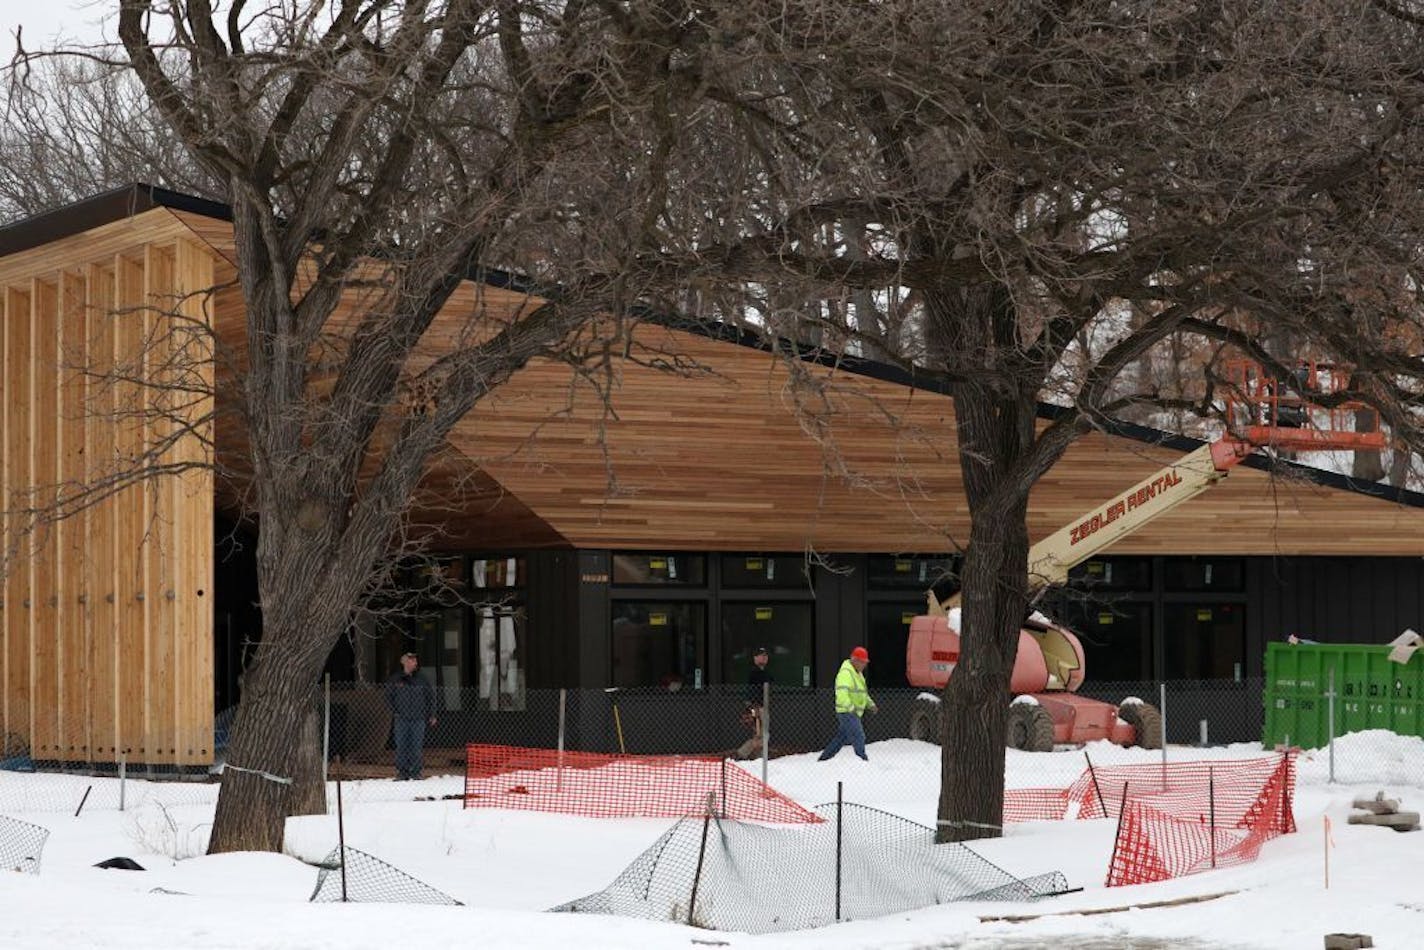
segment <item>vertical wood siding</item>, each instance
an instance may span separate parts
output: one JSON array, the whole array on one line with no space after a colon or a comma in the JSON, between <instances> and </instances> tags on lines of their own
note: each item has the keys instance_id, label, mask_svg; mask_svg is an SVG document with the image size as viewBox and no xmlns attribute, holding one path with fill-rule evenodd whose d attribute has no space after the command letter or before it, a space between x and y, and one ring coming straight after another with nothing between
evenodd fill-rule
<instances>
[{"instance_id":1,"label":"vertical wood siding","mask_svg":"<svg viewBox=\"0 0 1424 950\"><path fill-rule=\"evenodd\" d=\"M215 276L212 250L180 235L145 241L111 227L87 245L67 241L60 254L28 256L28 274L9 259L0 275L0 487L5 558L0 593L0 722L7 752L26 751L38 761L113 763L123 754L134 765L195 766L211 763L213 700L213 476L210 463L212 362L210 289ZM171 472L117 490L65 519L36 525L25 513L48 508L81 490L119 478L145 457Z\"/></svg>"}]
</instances>

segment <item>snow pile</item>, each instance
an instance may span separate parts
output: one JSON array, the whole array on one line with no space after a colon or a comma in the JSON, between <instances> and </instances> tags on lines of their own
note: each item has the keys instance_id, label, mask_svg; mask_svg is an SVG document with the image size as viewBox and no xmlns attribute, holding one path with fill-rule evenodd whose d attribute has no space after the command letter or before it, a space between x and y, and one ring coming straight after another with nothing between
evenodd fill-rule
<instances>
[{"instance_id":1,"label":"snow pile","mask_svg":"<svg viewBox=\"0 0 1424 950\"><path fill-rule=\"evenodd\" d=\"M1337 781L1346 780L1355 784L1406 785L1420 783L1424 778L1424 737L1400 736L1386 730L1368 730L1339 737L1335 740L1335 769ZM1328 748L1303 752L1297 762L1299 782L1317 785L1326 785L1330 777L1330 753Z\"/></svg>"},{"instance_id":2,"label":"snow pile","mask_svg":"<svg viewBox=\"0 0 1424 950\"><path fill-rule=\"evenodd\" d=\"M416 801L430 793L421 783L359 782L344 785L346 842L462 902L464 907L308 903L319 871L301 860L321 861L338 842L335 815L293 819L288 824L288 855L242 854L182 859L180 836L164 821L150 822L140 838L129 812L94 807L101 779L81 816L74 817L74 776L0 774L0 813L48 829L41 874L0 874L0 947L56 946L81 950L145 950L166 945L209 949L335 950L477 941L483 949L687 950L690 939L710 936L679 925L588 915L547 914L542 910L602 889L672 826L666 819L597 819L493 809L462 810L460 801ZM1300 831L1266 843L1256 863L1161 883L1109 890L1102 887L1113 844L1114 822L1044 821L1011 826L1002 838L974 842L975 852L1016 878L1057 868L1082 892L1049 899L1031 908L1044 916L1021 924L980 919L1025 913L1025 905L988 902L956 903L794 934L715 934L732 950L809 950L834 943L838 950L961 946L1018 948L1152 945L1293 950L1320 946L1326 932L1367 932L1380 947L1414 947L1424 920L1424 836L1346 823L1354 796L1385 791L1412 809L1424 802L1424 740L1374 732L1344 737L1336 743L1337 774L1359 785L1328 784L1328 754L1320 750L1300 758L1295 814ZM773 759L768 777L773 786L808 807L834 800L840 782L846 799L933 826L939 793L940 750L931 744L902 739L871 743L868 763L847 755L821 764L811 754ZM1038 754L1007 752L1009 787L1067 785L1084 770L1086 754L1096 764L1161 762L1162 753L1098 743L1077 750ZM1263 754L1259 742L1216 748L1171 747L1168 761L1239 759ZM162 806L180 831L206 828L212 821L212 802ZM1083 916L1074 911L1132 906L1222 894L1208 901ZM1323 881L1323 818L1333 822L1329 890ZM146 871L100 870L93 865L115 856L133 857ZM129 802L148 797L158 810L162 791L129 782ZM21 795L7 792L21 780L31 783ZM25 802L41 807L28 813L12 809Z\"/></svg>"}]
</instances>

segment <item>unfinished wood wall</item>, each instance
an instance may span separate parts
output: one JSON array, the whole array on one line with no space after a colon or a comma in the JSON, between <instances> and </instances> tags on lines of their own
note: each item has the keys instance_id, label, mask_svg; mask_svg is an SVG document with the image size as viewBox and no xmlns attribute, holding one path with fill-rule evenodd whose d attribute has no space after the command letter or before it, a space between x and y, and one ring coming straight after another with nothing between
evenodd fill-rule
<instances>
[{"instance_id":1,"label":"unfinished wood wall","mask_svg":"<svg viewBox=\"0 0 1424 950\"><path fill-rule=\"evenodd\" d=\"M0 729L9 755L21 750L40 761L113 763L123 754L129 764L196 766L213 760L213 477L210 463L212 367L208 291L214 285L212 251L181 234L165 211L151 213L0 260L0 510L5 512L0 578ZM67 500L74 512L59 521L33 517ZM132 484L124 477L144 464L166 472Z\"/></svg>"}]
</instances>

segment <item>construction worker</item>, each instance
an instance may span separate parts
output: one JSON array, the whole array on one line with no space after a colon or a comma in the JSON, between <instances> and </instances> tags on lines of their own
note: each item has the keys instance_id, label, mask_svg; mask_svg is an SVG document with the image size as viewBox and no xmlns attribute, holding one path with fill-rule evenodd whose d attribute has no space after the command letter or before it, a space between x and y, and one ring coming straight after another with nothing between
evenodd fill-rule
<instances>
[{"instance_id":1,"label":"construction worker","mask_svg":"<svg viewBox=\"0 0 1424 950\"><path fill-rule=\"evenodd\" d=\"M877 706L867 692L864 670L869 661L868 651L863 646L857 646L851 652L849 658L842 663L835 682L835 703L838 725L837 732L818 759L822 762L835 756L846 743L850 743L859 758L869 761L865 749L865 736L861 718L867 709L873 713L877 711Z\"/></svg>"}]
</instances>

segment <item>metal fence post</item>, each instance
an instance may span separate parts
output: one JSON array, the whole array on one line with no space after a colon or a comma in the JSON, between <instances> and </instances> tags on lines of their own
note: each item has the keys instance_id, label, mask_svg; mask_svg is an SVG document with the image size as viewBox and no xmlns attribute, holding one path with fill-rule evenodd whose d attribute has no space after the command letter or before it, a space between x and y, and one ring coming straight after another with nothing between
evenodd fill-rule
<instances>
[{"instance_id":1,"label":"metal fence post","mask_svg":"<svg viewBox=\"0 0 1424 950\"><path fill-rule=\"evenodd\" d=\"M1333 666L1328 671L1327 701L1328 717L1329 721L1328 731L1329 784L1335 784L1335 748L1334 744L1335 734L1335 670Z\"/></svg>"},{"instance_id":2,"label":"metal fence post","mask_svg":"<svg viewBox=\"0 0 1424 950\"><path fill-rule=\"evenodd\" d=\"M1212 868L1216 867L1215 813L1214 784L1214 776L1213 767L1208 766L1209 794L1209 832L1211 839L1210 843L1211 863Z\"/></svg>"},{"instance_id":3,"label":"metal fence post","mask_svg":"<svg viewBox=\"0 0 1424 950\"><path fill-rule=\"evenodd\" d=\"M322 773L323 787L328 782L328 765L330 757L330 728L331 724L330 687L330 672L324 674L324 693L323 708L324 712L322 762Z\"/></svg>"},{"instance_id":4,"label":"metal fence post","mask_svg":"<svg viewBox=\"0 0 1424 950\"><path fill-rule=\"evenodd\" d=\"M836 838L835 891L835 922L841 921L842 875L843 841L843 782L837 782Z\"/></svg>"},{"instance_id":5,"label":"metal fence post","mask_svg":"<svg viewBox=\"0 0 1424 950\"><path fill-rule=\"evenodd\" d=\"M564 764L566 716L566 688L561 688L559 692L558 723L558 729L557 746L558 754L556 774L556 791L562 791L562 773Z\"/></svg>"},{"instance_id":6,"label":"metal fence post","mask_svg":"<svg viewBox=\"0 0 1424 950\"><path fill-rule=\"evenodd\" d=\"M1109 864L1106 883L1110 884L1119 852L1123 826L1128 799L1128 791L1129 783L1124 781L1117 826Z\"/></svg>"},{"instance_id":7,"label":"metal fence post","mask_svg":"<svg viewBox=\"0 0 1424 950\"><path fill-rule=\"evenodd\" d=\"M1162 784L1164 792L1167 787L1167 748L1168 744L1167 737L1168 731L1167 698L1166 682L1162 681L1159 688L1159 709L1162 728L1162 743L1161 747L1162 759Z\"/></svg>"},{"instance_id":8,"label":"metal fence post","mask_svg":"<svg viewBox=\"0 0 1424 950\"><path fill-rule=\"evenodd\" d=\"M347 890L346 858L344 838L344 810L342 796L342 781L338 778L336 782L336 792L338 819L339 858L340 863L342 902L347 902L348 897Z\"/></svg>"},{"instance_id":9,"label":"metal fence post","mask_svg":"<svg viewBox=\"0 0 1424 950\"><path fill-rule=\"evenodd\" d=\"M770 710L770 682L763 684L763 699L761 715L761 750L762 765L761 776L764 794L768 789L768 769L770 730L769 726Z\"/></svg>"},{"instance_id":10,"label":"metal fence post","mask_svg":"<svg viewBox=\"0 0 1424 950\"><path fill-rule=\"evenodd\" d=\"M707 837L714 806L713 793L708 793L705 811L698 857L690 896L686 922L690 926L694 926L696 900L705 857Z\"/></svg>"},{"instance_id":11,"label":"metal fence post","mask_svg":"<svg viewBox=\"0 0 1424 950\"><path fill-rule=\"evenodd\" d=\"M1084 753L1090 775L1095 792L1102 808L1104 818L1109 817L1108 813L1106 800L1102 793L1095 770L1088 753L1085 748Z\"/></svg>"},{"instance_id":12,"label":"metal fence post","mask_svg":"<svg viewBox=\"0 0 1424 950\"><path fill-rule=\"evenodd\" d=\"M727 785L727 760L724 755L721 760L720 783L721 804L720 817L724 819L728 816Z\"/></svg>"}]
</instances>

